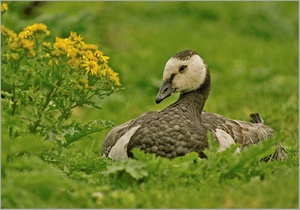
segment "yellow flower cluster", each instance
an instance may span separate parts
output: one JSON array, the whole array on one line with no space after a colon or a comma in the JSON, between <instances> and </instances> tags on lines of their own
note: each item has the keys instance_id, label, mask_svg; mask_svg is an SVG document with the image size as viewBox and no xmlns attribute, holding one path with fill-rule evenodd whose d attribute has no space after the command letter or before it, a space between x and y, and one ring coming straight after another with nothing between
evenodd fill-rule
<instances>
[{"instance_id":1,"label":"yellow flower cluster","mask_svg":"<svg viewBox=\"0 0 300 210\"><path fill-rule=\"evenodd\" d=\"M43 58L48 60L48 65L53 66L53 65L58 66L65 64L72 69L77 71L82 69L85 70L86 74L90 74L94 76L103 78L104 77L108 78L116 86L121 86L121 84L117 73L112 70L108 65L109 56L104 56L102 51L98 50L97 46L92 44L88 44L83 41L83 37L74 32L71 32L69 38L62 38L56 37L55 43L47 42L43 42L44 38L50 35L46 25L41 23L37 23L26 27L18 34L2 25L2 34L8 44L10 52L6 57L15 60L19 60L23 51L28 58L39 56L43 56Z\"/></svg>"},{"instance_id":2,"label":"yellow flower cluster","mask_svg":"<svg viewBox=\"0 0 300 210\"><path fill-rule=\"evenodd\" d=\"M91 44L87 44L83 41L83 37L79 35L75 32L71 32L69 38L62 38L56 37L56 41L53 45L53 50L45 55L49 59L49 65L59 65L59 57L65 56L69 59L67 63L71 68L75 69L79 69L84 68L87 74L91 72L91 75L100 76L108 76L111 81L117 86L121 85L118 75L119 74L115 72L108 66L108 62L109 56L104 56L102 51L98 50L98 46ZM49 43L44 43L45 46Z\"/></svg>"},{"instance_id":3,"label":"yellow flower cluster","mask_svg":"<svg viewBox=\"0 0 300 210\"><path fill-rule=\"evenodd\" d=\"M28 58L35 57L36 55L36 44L35 42L39 39L47 36L51 33L47 30L47 26L41 23L36 23L31 26L25 27L18 35L14 32L7 28L3 25L1 26L2 30L2 32L1 30L3 36L6 37L6 41L9 43L9 47L11 51L15 54L18 52L21 52L24 48L25 50Z\"/></svg>"},{"instance_id":4,"label":"yellow flower cluster","mask_svg":"<svg viewBox=\"0 0 300 210\"><path fill-rule=\"evenodd\" d=\"M3 13L7 11L8 10L8 6L7 3L2 3L1 8L1 13Z\"/></svg>"}]
</instances>

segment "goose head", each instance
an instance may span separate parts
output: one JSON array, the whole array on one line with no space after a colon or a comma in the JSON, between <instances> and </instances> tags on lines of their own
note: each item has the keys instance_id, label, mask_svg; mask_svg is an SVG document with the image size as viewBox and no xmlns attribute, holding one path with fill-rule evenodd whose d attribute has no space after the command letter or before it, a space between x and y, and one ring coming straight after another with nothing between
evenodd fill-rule
<instances>
[{"instance_id":1,"label":"goose head","mask_svg":"<svg viewBox=\"0 0 300 210\"><path fill-rule=\"evenodd\" d=\"M192 91L197 90L204 83L208 73L207 67L205 63L201 57L195 51L189 50L185 50L176 54L168 60L165 66L163 74L163 83L156 97L156 103L159 103L166 98L170 96L174 93L179 92L182 94Z\"/></svg>"}]
</instances>

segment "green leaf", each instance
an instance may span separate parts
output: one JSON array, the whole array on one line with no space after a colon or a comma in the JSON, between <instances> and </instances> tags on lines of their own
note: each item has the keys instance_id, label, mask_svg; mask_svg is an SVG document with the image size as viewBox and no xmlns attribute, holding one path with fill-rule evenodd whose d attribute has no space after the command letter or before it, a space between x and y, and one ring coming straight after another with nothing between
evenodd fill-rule
<instances>
[{"instance_id":1,"label":"green leaf","mask_svg":"<svg viewBox=\"0 0 300 210\"><path fill-rule=\"evenodd\" d=\"M62 133L63 135L66 139L66 143L63 144L63 146L67 146L72 143L79 140L83 137L89 136L91 134L97 132L101 132L106 129L110 128L114 126L114 123L110 121L102 120L98 119L100 120L95 120L87 122L78 122L74 121L70 124L62 128Z\"/></svg>"},{"instance_id":2,"label":"green leaf","mask_svg":"<svg viewBox=\"0 0 300 210\"><path fill-rule=\"evenodd\" d=\"M7 132L3 130L2 137L2 161L6 161L8 156L10 156L19 153L29 153L33 155L41 155L43 154L45 150L49 150L55 146L56 145L52 142L46 140L42 140L42 139L36 136L31 134L20 136L16 138L10 138Z\"/></svg>"},{"instance_id":3,"label":"green leaf","mask_svg":"<svg viewBox=\"0 0 300 210\"><path fill-rule=\"evenodd\" d=\"M148 173L145 167L145 164L137 160L133 159L129 159L124 161L118 161L114 162L113 161L111 165L107 166L107 169L101 174L108 175L120 175L124 173L128 174L129 175L133 178L137 180L138 180L147 176L148 176Z\"/></svg>"}]
</instances>

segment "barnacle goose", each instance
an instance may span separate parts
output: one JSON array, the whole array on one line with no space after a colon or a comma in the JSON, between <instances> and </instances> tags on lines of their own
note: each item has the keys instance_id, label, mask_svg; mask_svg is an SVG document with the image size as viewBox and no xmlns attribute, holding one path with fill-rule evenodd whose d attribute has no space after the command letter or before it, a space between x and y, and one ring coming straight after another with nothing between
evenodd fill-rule
<instances>
[{"instance_id":1,"label":"barnacle goose","mask_svg":"<svg viewBox=\"0 0 300 210\"><path fill-rule=\"evenodd\" d=\"M162 110L148 112L135 119L133 119L112 129L107 135L102 146L102 151L103 157L108 157L117 160L123 160L132 157L131 148L139 148L148 153L154 153L159 156L170 158L181 156L193 151L198 153L200 157L205 157L203 150L208 146L207 135L207 131L212 132L214 136L220 143L220 151L224 150L232 144L238 143L244 146L256 143L262 140L272 137L272 129L264 124L262 118L257 114L250 115L253 121L252 123L237 120L233 120L220 115L203 111L203 108L210 91L210 73L203 59L195 51L189 50L184 50L171 57L166 63L163 74L163 83L155 99L157 104L174 93L179 92L180 94L178 100L174 103Z\"/></svg>"}]
</instances>

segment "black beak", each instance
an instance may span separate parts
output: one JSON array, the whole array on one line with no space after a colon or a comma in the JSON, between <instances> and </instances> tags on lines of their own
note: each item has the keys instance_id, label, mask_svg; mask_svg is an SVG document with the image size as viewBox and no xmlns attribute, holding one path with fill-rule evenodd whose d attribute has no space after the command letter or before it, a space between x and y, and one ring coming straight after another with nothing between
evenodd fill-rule
<instances>
[{"instance_id":1,"label":"black beak","mask_svg":"<svg viewBox=\"0 0 300 210\"><path fill-rule=\"evenodd\" d=\"M163 100L171 95L175 92L175 89L171 87L171 83L168 79L168 81L164 82L161 87L157 95L155 100L157 104L161 102Z\"/></svg>"}]
</instances>

